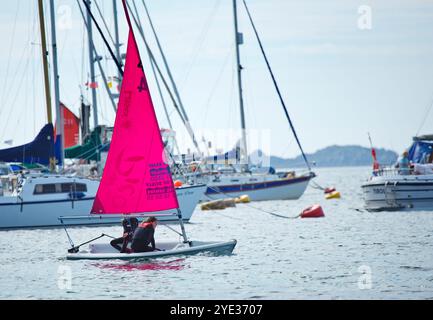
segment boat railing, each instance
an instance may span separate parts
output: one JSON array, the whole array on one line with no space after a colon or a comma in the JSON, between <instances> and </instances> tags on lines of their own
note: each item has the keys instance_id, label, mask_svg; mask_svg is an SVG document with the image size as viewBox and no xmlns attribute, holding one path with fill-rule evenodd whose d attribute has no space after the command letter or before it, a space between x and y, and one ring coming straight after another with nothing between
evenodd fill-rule
<instances>
[{"instance_id":1,"label":"boat railing","mask_svg":"<svg viewBox=\"0 0 433 320\"><path fill-rule=\"evenodd\" d=\"M381 167L381 168L373 170L373 175L376 176L383 176L388 177L393 176L412 175L414 174L414 172L413 168L403 169L403 170L398 168L392 167Z\"/></svg>"}]
</instances>

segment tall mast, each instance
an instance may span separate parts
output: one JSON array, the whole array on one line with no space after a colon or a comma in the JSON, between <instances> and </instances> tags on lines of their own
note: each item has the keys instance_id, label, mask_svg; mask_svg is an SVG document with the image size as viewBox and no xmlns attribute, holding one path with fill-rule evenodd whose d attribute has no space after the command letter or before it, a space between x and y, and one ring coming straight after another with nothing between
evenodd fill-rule
<instances>
[{"instance_id":1,"label":"tall mast","mask_svg":"<svg viewBox=\"0 0 433 320\"><path fill-rule=\"evenodd\" d=\"M46 100L46 105L47 117L48 123L53 123L52 119L51 100L49 83L48 62L48 56L46 36L45 25L44 15L43 0L38 0L39 18L40 25L42 56L43 63L44 79L45 94Z\"/></svg>"},{"instance_id":2,"label":"tall mast","mask_svg":"<svg viewBox=\"0 0 433 320\"><path fill-rule=\"evenodd\" d=\"M49 80L48 65L48 56L45 25L44 13L43 0L38 0L38 6L40 27L41 39L42 56L44 75L44 82L46 102L47 119L49 124L53 124L52 117L51 100ZM54 172L55 164L55 157L50 159L50 170ZM54 140L54 137L51 138Z\"/></svg>"},{"instance_id":3,"label":"tall mast","mask_svg":"<svg viewBox=\"0 0 433 320\"><path fill-rule=\"evenodd\" d=\"M101 59L97 59L97 63L101 74L102 79L104 83L106 90L114 111L115 112L117 111L117 107L114 100L114 95L112 94L108 85L108 81L105 73L101 63ZM88 30L89 26L79 1L77 1L78 6L85 26L86 30ZM99 55L93 42L92 43L92 47L91 45L94 55L94 56L99 57ZM121 75L121 73L119 70L119 74Z\"/></svg>"},{"instance_id":4,"label":"tall mast","mask_svg":"<svg viewBox=\"0 0 433 320\"><path fill-rule=\"evenodd\" d=\"M242 67L240 61L240 47L243 43L243 34L238 32L237 2L237 0L233 0L234 23L235 35L236 52L237 70L238 84L239 98L240 114L242 135L241 140L241 161L247 161L242 166L243 170L248 169L248 156L246 134L246 130L245 117L243 97L242 88Z\"/></svg>"},{"instance_id":5,"label":"tall mast","mask_svg":"<svg viewBox=\"0 0 433 320\"><path fill-rule=\"evenodd\" d=\"M59 161L64 167L64 129L63 110L61 109L60 102L59 78L58 69L57 46L56 39L56 32L55 11L54 0L50 0L50 17L51 23L52 45L53 66L54 80L54 91L56 112L57 116L56 121L56 135L60 138L59 142L60 146L60 156Z\"/></svg>"},{"instance_id":6,"label":"tall mast","mask_svg":"<svg viewBox=\"0 0 433 320\"><path fill-rule=\"evenodd\" d=\"M95 69L94 67L95 59L93 47L93 43L92 22L90 12L91 0L85 0L87 4L89 9L87 12L87 18L88 24L87 22L88 40L89 59L90 71L90 83L89 87L91 88L92 96L93 117L94 121L94 127L96 128L98 124L97 105L96 89L94 85L96 83L95 78Z\"/></svg>"},{"instance_id":7,"label":"tall mast","mask_svg":"<svg viewBox=\"0 0 433 320\"><path fill-rule=\"evenodd\" d=\"M311 172L311 167L308 160L306 155L303 149L297 134L292 121L290 117L282 95L271 67L270 63L268 59L256 28L249 10L245 0L243 0L244 5L251 23L263 56L272 79L275 88L278 95L285 114L290 126L293 133L296 141L299 147L305 162L312 176L315 174Z\"/></svg>"},{"instance_id":8,"label":"tall mast","mask_svg":"<svg viewBox=\"0 0 433 320\"><path fill-rule=\"evenodd\" d=\"M123 65L121 56L120 51L120 47L121 45L119 39L119 26L118 21L117 4L117 0L113 0L113 9L114 19L115 43L115 52L117 59L121 65ZM119 70L118 76L120 81L122 80L122 75L120 71Z\"/></svg>"}]
</instances>

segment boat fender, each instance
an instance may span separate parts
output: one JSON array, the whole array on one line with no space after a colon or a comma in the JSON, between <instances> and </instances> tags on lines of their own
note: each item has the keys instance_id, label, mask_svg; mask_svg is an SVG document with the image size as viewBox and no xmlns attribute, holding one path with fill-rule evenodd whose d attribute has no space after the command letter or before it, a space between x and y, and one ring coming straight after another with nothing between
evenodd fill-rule
<instances>
[{"instance_id":1,"label":"boat fender","mask_svg":"<svg viewBox=\"0 0 433 320\"><path fill-rule=\"evenodd\" d=\"M336 191L333 192L328 194L327 194L325 198L328 200L331 199L340 199L341 197L341 196L340 192Z\"/></svg>"},{"instance_id":2,"label":"boat fender","mask_svg":"<svg viewBox=\"0 0 433 320\"><path fill-rule=\"evenodd\" d=\"M182 187L183 184L182 181L178 180L177 179L174 183L175 188L178 188Z\"/></svg>"},{"instance_id":3,"label":"boat fender","mask_svg":"<svg viewBox=\"0 0 433 320\"><path fill-rule=\"evenodd\" d=\"M251 201L249 196L247 195L243 195L237 198L235 198L235 202L236 204L245 203L250 203Z\"/></svg>"},{"instance_id":4,"label":"boat fender","mask_svg":"<svg viewBox=\"0 0 433 320\"><path fill-rule=\"evenodd\" d=\"M322 207L319 205L314 205L312 206L311 206L302 211L302 212L300 216L302 218L316 218L323 217L325 216Z\"/></svg>"}]
</instances>

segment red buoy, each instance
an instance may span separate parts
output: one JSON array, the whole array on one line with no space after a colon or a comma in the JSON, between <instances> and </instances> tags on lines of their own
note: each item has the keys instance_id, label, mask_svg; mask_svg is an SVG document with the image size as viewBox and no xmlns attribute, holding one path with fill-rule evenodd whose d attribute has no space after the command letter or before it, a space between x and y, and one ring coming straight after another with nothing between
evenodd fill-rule
<instances>
[{"instance_id":1,"label":"red buoy","mask_svg":"<svg viewBox=\"0 0 433 320\"><path fill-rule=\"evenodd\" d=\"M312 206L307 208L302 212L300 217L303 218L316 218L323 217L325 216L322 207L319 205L314 205Z\"/></svg>"},{"instance_id":2,"label":"red buoy","mask_svg":"<svg viewBox=\"0 0 433 320\"><path fill-rule=\"evenodd\" d=\"M336 189L335 187L328 187L330 188L326 188L324 191L325 194L328 194L333 192L337 190Z\"/></svg>"}]
</instances>

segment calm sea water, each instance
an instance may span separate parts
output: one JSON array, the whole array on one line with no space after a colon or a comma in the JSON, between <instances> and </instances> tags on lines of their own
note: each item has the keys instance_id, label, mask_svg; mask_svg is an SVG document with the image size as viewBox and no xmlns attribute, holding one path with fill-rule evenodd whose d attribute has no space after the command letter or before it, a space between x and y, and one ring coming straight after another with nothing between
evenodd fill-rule
<instances>
[{"instance_id":1,"label":"calm sea water","mask_svg":"<svg viewBox=\"0 0 433 320\"><path fill-rule=\"evenodd\" d=\"M237 239L238 243L233 255L216 257L202 256L162 259L151 262L135 262L105 261L99 262L79 261L71 262L64 259L68 243L64 231L60 229L44 230L27 230L0 232L0 299L15 299L19 298L34 299L204 299L433 299L433 212L410 212L370 213L358 210L363 206L360 186L368 175L369 168L317 169L318 177L315 181L324 186L335 186L342 194L341 200L325 200L323 193L310 187L300 200L253 203L252 206L292 217L310 205L317 203L323 206L326 217L321 219L301 219L291 220L278 218L244 205L218 212L204 212L197 209L187 230L192 239L202 240ZM71 233L76 243L87 240L104 232L116 236L121 233L120 227L72 228ZM157 240L177 239L178 235L159 225L156 234Z\"/></svg>"}]
</instances>

